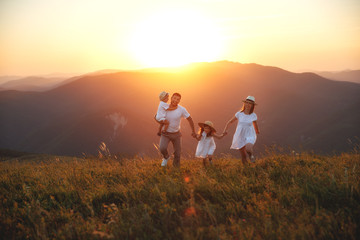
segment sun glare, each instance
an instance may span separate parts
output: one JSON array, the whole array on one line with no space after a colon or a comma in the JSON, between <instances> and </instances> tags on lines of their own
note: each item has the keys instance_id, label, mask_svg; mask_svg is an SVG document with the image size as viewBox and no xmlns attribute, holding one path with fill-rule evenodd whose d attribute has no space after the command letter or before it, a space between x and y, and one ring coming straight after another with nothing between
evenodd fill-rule
<instances>
[{"instance_id":1,"label":"sun glare","mask_svg":"<svg viewBox=\"0 0 360 240\"><path fill-rule=\"evenodd\" d=\"M222 46L220 35L216 25L207 19L193 12L185 11L168 11L146 19L136 27L130 44L131 50L138 61L147 67L165 67L178 66L193 62L210 61L217 60L221 52Z\"/></svg>"}]
</instances>

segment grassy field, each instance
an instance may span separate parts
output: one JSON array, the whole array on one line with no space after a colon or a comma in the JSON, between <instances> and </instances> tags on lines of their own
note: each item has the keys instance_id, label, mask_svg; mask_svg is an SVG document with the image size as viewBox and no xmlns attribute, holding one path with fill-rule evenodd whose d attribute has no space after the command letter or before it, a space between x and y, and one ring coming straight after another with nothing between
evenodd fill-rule
<instances>
[{"instance_id":1,"label":"grassy field","mask_svg":"<svg viewBox=\"0 0 360 240\"><path fill-rule=\"evenodd\" d=\"M34 155L9 157L0 161L0 238L7 239L360 239L360 153L354 152L328 157L309 154L292 155L280 154L272 154L259 160L254 164L243 166L240 161L229 156L214 159L214 165L204 168L200 160L192 159L182 159L181 169L174 169L171 164L165 169L160 168L161 159L145 158L121 159L87 157L79 158Z\"/></svg>"}]
</instances>

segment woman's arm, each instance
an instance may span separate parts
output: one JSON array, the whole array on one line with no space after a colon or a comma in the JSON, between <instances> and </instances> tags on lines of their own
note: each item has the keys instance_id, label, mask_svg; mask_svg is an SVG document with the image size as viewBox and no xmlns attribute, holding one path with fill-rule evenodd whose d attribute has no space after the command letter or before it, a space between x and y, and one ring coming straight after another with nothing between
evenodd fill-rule
<instances>
[{"instance_id":1,"label":"woman's arm","mask_svg":"<svg viewBox=\"0 0 360 240\"><path fill-rule=\"evenodd\" d=\"M253 121L253 124L256 134L259 134L260 133L258 128L257 121Z\"/></svg>"},{"instance_id":2,"label":"woman's arm","mask_svg":"<svg viewBox=\"0 0 360 240\"><path fill-rule=\"evenodd\" d=\"M229 126L230 124L237 120L236 116L233 116L227 123L225 126L223 133L226 134Z\"/></svg>"}]
</instances>

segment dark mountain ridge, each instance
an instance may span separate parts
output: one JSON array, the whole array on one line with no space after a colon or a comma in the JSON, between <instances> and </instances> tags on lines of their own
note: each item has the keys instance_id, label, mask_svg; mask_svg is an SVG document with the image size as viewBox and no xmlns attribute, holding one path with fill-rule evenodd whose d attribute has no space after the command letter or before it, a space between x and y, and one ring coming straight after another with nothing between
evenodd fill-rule
<instances>
[{"instance_id":1,"label":"dark mountain ridge","mask_svg":"<svg viewBox=\"0 0 360 240\"><path fill-rule=\"evenodd\" d=\"M243 99L250 95L254 95L258 104L255 110L258 116L258 123L261 132L256 145L257 151L264 151L266 147L273 145L294 149L312 150L321 153L328 153L352 150L355 144L359 144L360 128L360 115L358 110L360 105L360 85L355 83L331 81L312 73L295 74L275 67L227 62L193 64L179 71L170 72L148 71L138 71L111 73L82 77L49 91L39 93L4 91L0 93L0 148L8 148L16 150L56 154L65 154L78 155L82 153L96 153L100 142L105 142L112 152L131 154L157 154L155 147L159 139L156 135L158 126L153 119L159 102L158 93L165 90L171 93L180 92L183 96L180 104L186 107L196 123L208 120L213 121L217 130L221 133L226 122L241 108ZM198 141L191 138L187 121L183 119L182 128L184 153L193 156ZM229 135L218 141L216 153L237 153L229 148L236 125L234 122L229 131Z\"/></svg>"}]
</instances>

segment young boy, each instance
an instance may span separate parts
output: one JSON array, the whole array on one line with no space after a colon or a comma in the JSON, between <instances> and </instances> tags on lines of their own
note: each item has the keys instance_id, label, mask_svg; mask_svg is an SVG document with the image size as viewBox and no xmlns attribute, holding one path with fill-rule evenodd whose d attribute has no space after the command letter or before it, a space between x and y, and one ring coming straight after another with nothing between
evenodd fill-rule
<instances>
[{"instance_id":1,"label":"young boy","mask_svg":"<svg viewBox=\"0 0 360 240\"><path fill-rule=\"evenodd\" d=\"M159 136L161 136L162 129L164 126L163 132L166 132L168 128L169 124L169 122L165 119L166 111L169 111L174 110L178 107L170 108L169 105L167 103L169 99L169 93L162 91L159 95L160 102L158 108L155 118L160 124L159 130L157 134Z\"/></svg>"}]
</instances>

